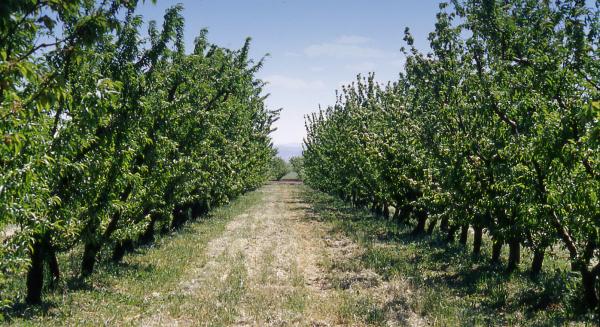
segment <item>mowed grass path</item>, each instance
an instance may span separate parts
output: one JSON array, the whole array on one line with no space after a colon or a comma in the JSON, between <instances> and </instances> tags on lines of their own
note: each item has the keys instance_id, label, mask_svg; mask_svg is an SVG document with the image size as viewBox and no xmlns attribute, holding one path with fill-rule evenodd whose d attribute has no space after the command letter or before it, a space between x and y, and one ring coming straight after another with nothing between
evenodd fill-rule
<instances>
[{"instance_id":1,"label":"mowed grass path","mask_svg":"<svg viewBox=\"0 0 600 327\"><path fill-rule=\"evenodd\" d=\"M235 200L229 205L216 210L208 216L186 225L182 230L160 239L152 246L141 249L125 258L123 264L103 263L96 274L83 283L69 283L53 293L47 294L45 306L23 309L7 321L15 325L74 325L95 326L101 325L186 326L276 326L382 325L387 322L404 325L424 325L423 321L411 311L405 283L385 281L375 272L354 264L351 258L361 254L361 248L342 234L333 232L331 226L316 219L314 210L302 194L309 189L299 183L274 182Z\"/></svg>"},{"instance_id":2,"label":"mowed grass path","mask_svg":"<svg viewBox=\"0 0 600 327\"><path fill-rule=\"evenodd\" d=\"M47 295L45 306L16 309L8 322L15 325L62 326L97 326L101 325L150 326L374 326L543 325L594 325L592 315L574 317L565 310L570 293L556 276L547 270L539 281L529 281L524 270L507 276L501 268L487 265L485 260L469 260L468 248L444 245L437 236L412 237L409 227L401 227L390 221L374 217L367 211L354 209L337 199L311 189L297 182L282 181L273 183L239 198L156 242L125 257L123 264L102 263L97 273L84 282L69 282L70 266L77 267L77 261L63 263L67 282L58 290Z\"/></svg>"}]
</instances>

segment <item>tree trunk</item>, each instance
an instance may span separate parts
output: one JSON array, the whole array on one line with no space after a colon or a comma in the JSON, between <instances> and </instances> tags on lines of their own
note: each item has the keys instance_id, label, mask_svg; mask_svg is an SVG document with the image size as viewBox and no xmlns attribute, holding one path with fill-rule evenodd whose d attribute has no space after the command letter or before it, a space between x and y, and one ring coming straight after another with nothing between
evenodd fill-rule
<instances>
[{"instance_id":1,"label":"tree trunk","mask_svg":"<svg viewBox=\"0 0 600 327\"><path fill-rule=\"evenodd\" d=\"M491 263L494 264L499 264L500 262L501 253L502 249L503 243L501 240L495 239L493 241Z\"/></svg>"},{"instance_id":2,"label":"tree trunk","mask_svg":"<svg viewBox=\"0 0 600 327\"><path fill-rule=\"evenodd\" d=\"M387 219L389 219L390 215L389 206L387 203L384 203L383 212L383 217Z\"/></svg>"},{"instance_id":3,"label":"tree trunk","mask_svg":"<svg viewBox=\"0 0 600 327\"><path fill-rule=\"evenodd\" d=\"M170 225L167 223L163 223L160 228L159 231L159 232L161 235L165 235L169 233L170 231ZM159 221L165 218L163 217L162 217L158 219Z\"/></svg>"},{"instance_id":4,"label":"tree trunk","mask_svg":"<svg viewBox=\"0 0 600 327\"><path fill-rule=\"evenodd\" d=\"M206 207L203 202L196 202L192 207L192 215L194 219L198 218L203 215L206 214Z\"/></svg>"},{"instance_id":5,"label":"tree trunk","mask_svg":"<svg viewBox=\"0 0 600 327\"><path fill-rule=\"evenodd\" d=\"M121 262L125 254L133 250L133 242L131 239L127 239L121 241L116 244L114 250L113 248L112 261L116 263Z\"/></svg>"},{"instance_id":6,"label":"tree trunk","mask_svg":"<svg viewBox=\"0 0 600 327\"><path fill-rule=\"evenodd\" d=\"M449 221L448 217L444 215L444 216L441 221L440 226L440 230L444 232L447 232L449 228Z\"/></svg>"},{"instance_id":7,"label":"tree trunk","mask_svg":"<svg viewBox=\"0 0 600 327\"><path fill-rule=\"evenodd\" d=\"M473 251L473 255L476 259L480 256L481 252L482 241L483 233L483 227L479 226L474 226L474 232Z\"/></svg>"},{"instance_id":8,"label":"tree trunk","mask_svg":"<svg viewBox=\"0 0 600 327\"><path fill-rule=\"evenodd\" d=\"M155 225L156 220L155 215L152 215L151 219L148 225L142 234L139 239L139 243L143 245L149 244L153 242L154 241Z\"/></svg>"},{"instance_id":9,"label":"tree trunk","mask_svg":"<svg viewBox=\"0 0 600 327\"><path fill-rule=\"evenodd\" d=\"M96 242L92 243L86 243L84 247L84 251L81 266L81 277L86 277L90 276L93 272L96 261L96 256L100 249L100 245Z\"/></svg>"},{"instance_id":10,"label":"tree trunk","mask_svg":"<svg viewBox=\"0 0 600 327\"><path fill-rule=\"evenodd\" d=\"M544 257L545 255L545 248L541 247L538 247L534 249L534 254L532 262L530 276L534 279L538 277L542 269Z\"/></svg>"},{"instance_id":11,"label":"tree trunk","mask_svg":"<svg viewBox=\"0 0 600 327\"><path fill-rule=\"evenodd\" d=\"M106 229L99 238L85 244L81 267L81 277L86 277L92 274L94 269L97 254L98 254L107 240L109 240L111 236L117 228L121 217L121 212L117 210L112 216ZM121 194L121 200L124 201L126 200L131 192L131 188L125 192Z\"/></svg>"},{"instance_id":12,"label":"tree trunk","mask_svg":"<svg viewBox=\"0 0 600 327\"><path fill-rule=\"evenodd\" d=\"M125 241L121 241L116 244L113 250L112 256L111 259L114 263L120 263L123 258L126 252L124 242L127 242Z\"/></svg>"},{"instance_id":13,"label":"tree trunk","mask_svg":"<svg viewBox=\"0 0 600 327\"><path fill-rule=\"evenodd\" d=\"M26 304L37 304L41 303L41 299L43 284L44 274L43 270L44 266L44 256L43 241L40 239L36 239L33 244L30 255L31 264L28 270L27 279L27 289Z\"/></svg>"},{"instance_id":14,"label":"tree trunk","mask_svg":"<svg viewBox=\"0 0 600 327\"><path fill-rule=\"evenodd\" d=\"M417 224L412 232L412 235L419 235L424 233L425 231L425 227L427 219L427 214L423 209L419 209L416 213L417 219Z\"/></svg>"},{"instance_id":15,"label":"tree trunk","mask_svg":"<svg viewBox=\"0 0 600 327\"><path fill-rule=\"evenodd\" d=\"M185 210L183 206L175 206L175 207L172 212L173 218L171 225L171 229L175 230L176 229L180 228L185 222L186 215Z\"/></svg>"},{"instance_id":16,"label":"tree trunk","mask_svg":"<svg viewBox=\"0 0 600 327\"><path fill-rule=\"evenodd\" d=\"M399 221L400 215L400 210L398 205L395 205L394 208L394 213L392 219L394 221Z\"/></svg>"},{"instance_id":17,"label":"tree trunk","mask_svg":"<svg viewBox=\"0 0 600 327\"><path fill-rule=\"evenodd\" d=\"M400 209L398 222L400 223L405 222L409 218L412 211L413 211L413 207L409 204L406 204L400 207L402 208Z\"/></svg>"},{"instance_id":18,"label":"tree trunk","mask_svg":"<svg viewBox=\"0 0 600 327\"><path fill-rule=\"evenodd\" d=\"M459 242L463 246L467 244L468 236L469 225L467 224L466 224L461 227L461 231L460 235Z\"/></svg>"},{"instance_id":19,"label":"tree trunk","mask_svg":"<svg viewBox=\"0 0 600 327\"><path fill-rule=\"evenodd\" d=\"M454 242L455 238L456 230L457 232L458 228L457 226L449 226L447 229L447 236L446 240L449 244L450 243Z\"/></svg>"},{"instance_id":20,"label":"tree trunk","mask_svg":"<svg viewBox=\"0 0 600 327\"><path fill-rule=\"evenodd\" d=\"M514 237L516 238L511 238L509 241L509 256L507 270L509 272L513 272L519 266L521 257L521 246L519 238Z\"/></svg>"},{"instance_id":21,"label":"tree trunk","mask_svg":"<svg viewBox=\"0 0 600 327\"><path fill-rule=\"evenodd\" d=\"M45 243L46 253L46 258L50 272L52 276L52 280L50 282L50 287L55 287L58 283L60 279L60 270L57 258L55 249L48 236L48 238Z\"/></svg>"},{"instance_id":22,"label":"tree trunk","mask_svg":"<svg viewBox=\"0 0 600 327\"><path fill-rule=\"evenodd\" d=\"M587 307L592 309L597 307L599 303L598 296L596 289L596 283L597 275L585 268L583 268L580 270L582 277L582 284L584 295L585 304Z\"/></svg>"},{"instance_id":23,"label":"tree trunk","mask_svg":"<svg viewBox=\"0 0 600 327\"><path fill-rule=\"evenodd\" d=\"M438 219L435 219L431 220L427 228L427 229L426 233L431 236L437 224Z\"/></svg>"}]
</instances>

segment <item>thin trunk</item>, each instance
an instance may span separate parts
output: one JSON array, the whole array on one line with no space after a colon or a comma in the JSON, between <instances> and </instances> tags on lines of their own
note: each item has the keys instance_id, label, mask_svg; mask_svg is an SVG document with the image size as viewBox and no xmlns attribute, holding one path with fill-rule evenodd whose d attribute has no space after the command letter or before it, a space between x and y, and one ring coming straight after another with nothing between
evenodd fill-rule
<instances>
[{"instance_id":1,"label":"thin trunk","mask_svg":"<svg viewBox=\"0 0 600 327\"><path fill-rule=\"evenodd\" d=\"M512 272L516 269L517 269L520 263L521 251L521 246L519 238L514 237L509 240L509 256L507 270L508 272Z\"/></svg>"},{"instance_id":2,"label":"thin trunk","mask_svg":"<svg viewBox=\"0 0 600 327\"><path fill-rule=\"evenodd\" d=\"M598 295L596 289L596 285L597 274L590 271L586 268L582 268L580 271L582 276L582 284L584 295L585 304L589 308L595 308L599 305Z\"/></svg>"},{"instance_id":3,"label":"thin trunk","mask_svg":"<svg viewBox=\"0 0 600 327\"><path fill-rule=\"evenodd\" d=\"M185 222L186 218L186 209L182 206L175 206L175 207L172 212L173 219L171 225L171 229L175 230L176 229L180 228Z\"/></svg>"},{"instance_id":4,"label":"thin trunk","mask_svg":"<svg viewBox=\"0 0 600 327\"><path fill-rule=\"evenodd\" d=\"M168 234L170 231L170 225L167 223L163 223L160 228L159 231L160 234L163 235ZM164 217L160 218L159 219L159 220L164 219L165 221Z\"/></svg>"},{"instance_id":5,"label":"thin trunk","mask_svg":"<svg viewBox=\"0 0 600 327\"><path fill-rule=\"evenodd\" d=\"M400 215L400 210L398 205L395 205L394 208L394 213L392 219L394 221L399 221Z\"/></svg>"},{"instance_id":6,"label":"thin trunk","mask_svg":"<svg viewBox=\"0 0 600 327\"><path fill-rule=\"evenodd\" d=\"M81 277L85 277L89 276L93 273L97 254L99 253L103 246L113 233L117 229L118 223L121 217L121 211L114 213L105 231L99 238L86 243L84 246L84 252L81 265ZM126 199L129 193L128 191L126 196L122 195L122 199Z\"/></svg>"},{"instance_id":7,"label":"thin trunk","mask_svg":"<svg viewBox=\"0 0 600 327\"><path fill-rule=\"evenodd\" d=\"M153 242L154 240L156 218L156 216L157 215L153 214L150 221L148 225L142 234L139 239L139 243L143 245L149 244Z\"/></svg>"},{"instance_id":8,"label":"thin trunk","mask_svg":"<svg viewBox=\"0 0 600 327\"><path fill-rule=\"evenodd\" d=\"M101 247L98 243L94 242L85 243L83 256L81 266L81 277L85 277L90 276L93 272L96 261L96 257Z\"/></svg>"},{"instance_id":9,"label":"thin trunk","mask_svg":"<svg viewBox=\"0 0 600 327\"><path fill-rule=\"evenodd\" d=\"M467 244L468 236L469 225L467 224L466 224L461 227L461 231L460 235L459 242L461 245L465 245Z\"/></svg>"},{"instance_id":10,"label":"thin trunk","mask_svg":"<svg viewBox=\"0 0 600 327\"><path fill-rule=\"evenodd\" d=\"M115 244L111 258L111 260L115 263L120 263L123 258L126 252L124 244L127 241L122 241Z\"/></svg>"},{"instance_id":11,"label":"thin trunk","mask_svg":"<svg viewBox=\"0 0 600 327\"><path fill-rule=\"evenodd\" d=\"M538 277L542 269L544 257L545 255L545 248L543 247L536 247L534 250L534 254L532 262L530 276L534 279Z\"/></svg>"},{"instance_id":12,"label":"thin trunk","mask_svg":"<svg viewBox=\"0 0 600 327\"><path fill-rule=\"evenodd\" d=\"M480 256L481 252L482 241L483 233L483 227L479 226L474 226L474 231L473 252L473 256L477 258L478 257Z\"/></svg>"},{"instance_id":13,"label":"thin trunk","mask_svg":"<svg viewBox=\"0 0 600 327\"><path fill-rule=\"evenodd\" d=\"M89 276L93 273L97 255L100 251L105 243L109 240L112 234L117 230L120 219L122 215L121 211L115 211L113 214L105 231L97 238L92 236L92 240L85 243L84 247L84 251L81 264L81 277L85 277ZM124 202L127 200L133 189L133 185L128 185L126 189L120 194L120 200ZM94 224L90 223L85 227L88 231L88 235L94 235L98 232L95 230L99 228L98 222L94 220ZM105 201L100 201L103 203L107 203L106 199Z\"/></svg>"},{"instance_id":14,"label":"thin trunk","mask_svg":"<svg viewBox=\"0 0 600 327\"><path fill-rule=\"evenodd\" d=\"M406 205L402 205L399 213L399 217L398 222L402 223L406 221L410 216L411 212L413 211L413 207L409 204L404 204Z\"/></svg>"},{"instance_id":15,"label":"thin trunk","mask_svg":"<svg viewBox=\"0 0 600 327\"><path fill-rule=\"evenodd\" d=\"M428 235L432 235L435 228L437 224L438 219L432 219L429 224L426 232Z\"/></svg>"},{"instance_id":16,"label":"thin trunk","mask_svg":"<svg viewBox=\"0 0 600 327\"><path fill-rule=\"evenodd\" d=\"M456 233L457 229L458 231L458 226L449 226L447 229L447 236L446 240L449 244L450 243L454 242Z\"/></svg>"},{"instance_id":17,"label":"thin trunk","mask_svg":"<svg viewBox=\"0 0 600 327\"><path fill-rule=\"evenodd\" d=\"M498 264L500 263L500 259L503 243L502 241L496 238L493 239L492 252L491 263L494 264Z\"/></svg>"},{"instance_id":18,"label":"thin trunk","mask_svg":"<svg viewBox=\"0 0 600 327\"><path fill-rule=\"evenodd\" d=\"M50 239L48 238L45 245L46 251L46 259L48 263L48 266L52 276L52 280L50 282L50 287L55 287L58 283L60 279L60 270L54 246L51 243Z\"/></svg>"},{"instance_id":19,"label":"thin trunk","mask_svg":"<svg viewBox=\"0 0 600 327\"><path fill-rule=\"evenodd\" d=\"M131 239L127 239L121 241L116 244L114 250L113 248L112 261L116 263L121 262L121 261L126 253L133 251L133 242Z\"/></svg>"},{"instance_id":20,"label":"thin trunk","mask_svg":"<svg viewBox=\"0 0 600 327\"><path fill-rule=\"evenodd\" d=\"M427 219L427 214L425 210L421 209L420 209L416 211L417 220L417 224L412 232L412 235L419 235L424 233L425 231L425 227Z\"/></svg>"},{"instance_id":21,"label":"thin trunk","mask_svg":"<svg viewBox=\"0 0 600 327\"><path fill-rule=\"evenodd\" d=\"M444 232L447 232L449 228L449 219L445 214L441 221L440 226L440 230Z\"/></svg>"},{"instance_id":22,"label":"thin trunk","mask_svg":"<svg viewBox=\"0 0 600 327\"><path fill-rule=\"evenodd\" d=\"M26 304L37 304L41 303L41 298L44 279L44 274L43 270L44 266L44 255L43 242L40 238L34 241L31 249L30 258L31 262L27 276L27 289Z\"/></svg>"}]
</instances>

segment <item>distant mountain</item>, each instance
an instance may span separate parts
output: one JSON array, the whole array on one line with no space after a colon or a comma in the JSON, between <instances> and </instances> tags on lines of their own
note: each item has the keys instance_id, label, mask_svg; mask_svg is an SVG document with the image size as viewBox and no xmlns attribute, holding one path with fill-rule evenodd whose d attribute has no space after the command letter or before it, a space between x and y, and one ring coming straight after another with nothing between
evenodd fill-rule
<instances>
[{"instance_id":1,"label":"distant mountain","mask_svg":"<svg viewBox=\"0 0 600 327\"><path fill-rule=\"evenodd\" d=\"M302 153L302 146L299 144L278 144L280 145L275 145L275 149L276 147L278 151L278 155L282 158L287 161L292 157L296 156L300 156Z\"/></svg>"}]
</instances>

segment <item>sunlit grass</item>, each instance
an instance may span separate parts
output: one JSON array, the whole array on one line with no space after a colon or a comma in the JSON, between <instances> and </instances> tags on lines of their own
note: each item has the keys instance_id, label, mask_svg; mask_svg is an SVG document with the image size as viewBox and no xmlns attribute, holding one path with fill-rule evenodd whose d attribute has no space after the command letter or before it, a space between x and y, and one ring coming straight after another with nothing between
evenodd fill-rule
<instances>
[{"instance_id":1,"label":"sunlit grass","mask_svg":"<svg viewBox=\"0 0 600 327\"><path fill-rule=\"evenodd\" d=\"M293 172L290 172L281 178L281 180L297 180L298 178L298 174L296 172L292 171Z\"/></svg>"}]
</instances>

